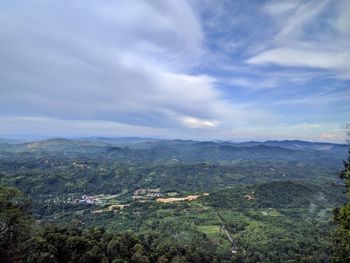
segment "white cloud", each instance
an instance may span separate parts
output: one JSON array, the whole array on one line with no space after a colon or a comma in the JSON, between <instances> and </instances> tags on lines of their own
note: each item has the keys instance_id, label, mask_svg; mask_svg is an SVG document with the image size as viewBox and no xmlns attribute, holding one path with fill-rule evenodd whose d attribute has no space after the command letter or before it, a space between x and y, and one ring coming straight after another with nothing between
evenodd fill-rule
<instances>
[{"instance_id":1,"label":"white cloud","mask_svg":"<svg viewBox=\"0 0 350 263\"><path fill-rule=\"evenodd\" d=\"M341 79L350 79L350 35L347 29L350 28L350 20L348 14L350 6L349 1L345 0L337 1L315 1L306 2L298 1L292 2L288 1L278 2L273 1L266 4L264 10L276 23L276 33L273 39L269 44L270 47L263 51L258 53L247 60L248 64L263 65L274 64L289 67L302 67L320 69L331 72Z\"/></svg>"},{"instance_id":2,"label":"white cloud","mask_svg":"<svg viewBox=\"0 0 350 263\"><path fill-rule=\"evenodd\" d=\"M344 78L350 78L350 51L345 53L340 52L322 51L321 50L315 51L311 48L310 49L294 48L286 47L288 48L278 48L261 53L256 56L251 58L247 60L248 63L255 64L261 64L272 63L285 66L310 67L334 71Z\"/></svg>"},{"instance_id":3,"label":"white cloud","mask_svg":"<svg viewBox=\"0 0 350 263\"><path fill-rule=\"evenodd\" d=\"M216 126L216 125L213 121L207 120L203 120L191 117L184 117L183 116L182 121L186 126L193 128L212 128Z\"/></svg>"},{"instance_id":4,"label":"white cloud","mask_svg":"<svg viewBox=\"0 0 350 263\"><path fill-rule=\"evenodd\" d=\"M202 43L203 37L200 25L186 1L97 1L76 1L72 3L50 1L21 4L15 2L3 5L0 12L0 23L7 26L0 28L0 77L2 81L0 101L1 112L10 112L18 116L43 116L56 118L106 120L143 126L166 127L182 125L177 116L191 116L195 118L221 118L223 111L235 110L223 102L218 91L214 87L211 79L205 76L196 76L185 73L202 53Z\"/></svg>"},{"instance_id":5,"label":"white cloud","mask_svg":"<svg viewBox=\"0 0 350 263\"><path fill-rule=\"evenodd\" d=\"M238 101L233 104L227 101L224 95L215 85L216 80L207 76L189 73L200 60L203 53L202 43L204 38L200 22L186 0L172 1L158 1L78 1L70 2L42 1L20 4L16 1L3 5L0 9L0 23L7 26L0 28L0 78L3 84L0 88L0 112L17 117L42 117L62 124L61 120L90 121L108 121L130 126L160 129L183 129L184 133L189 129L205 129L233 127L238 121L262 121L269 118L269 113L248 109Z\"/></svg>"}]
</instances>

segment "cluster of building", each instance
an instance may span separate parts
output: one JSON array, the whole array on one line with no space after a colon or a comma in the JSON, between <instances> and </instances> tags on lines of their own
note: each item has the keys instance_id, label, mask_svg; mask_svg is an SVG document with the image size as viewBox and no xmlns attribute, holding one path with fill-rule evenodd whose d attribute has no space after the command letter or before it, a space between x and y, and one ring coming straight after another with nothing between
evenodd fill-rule
<instances>
[{"instance_id":1,"label":"cluster of building","mask_svg":"<svg viewBox=\"0 0 350 263\"><path fill-rule=\"evenodd\" d=\"M100 204L101 201L95 196L91 195L84 195L80 198L82 199L78 199L74 200L74 203L81 204Z\"/></svg>"}]
</instances>

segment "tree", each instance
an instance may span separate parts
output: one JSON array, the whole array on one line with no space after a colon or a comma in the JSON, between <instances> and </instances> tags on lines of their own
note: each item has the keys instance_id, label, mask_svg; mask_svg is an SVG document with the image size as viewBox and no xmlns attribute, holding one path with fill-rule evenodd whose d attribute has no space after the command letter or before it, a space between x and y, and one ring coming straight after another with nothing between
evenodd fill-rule
<instances>
[{"instance_id":1,"label":"tree","mask_svg":"<svg viewBox=\"0 0 350 263\"><path fill-rule=\"evenodd\" d=\"M31 220L28 214L29 204L28 199L17 189L13 188L1 187L0 185L0 259L4 262L15 262L20 256L19 250L25 240L29 237L30 231L30 226Z\"/></svg>"},{"instance_id":2,"label":"tree","mask_svg":"<svg viewBox=\"0 0 350 263\"><path fill-rule=\"evenodd\" d=\"M44 239L40 237L33 237L31 238L25 242L23 247L24 253L23 257L25 263L53 263L58 262L56 258L57 250L55 247L50 244Z\"/></svg>"},{"instance_id":3,"label":"tree","mask_svg":"<svg viewBox=\"0 0 350 263\"><path fill-rule=\"evenodd\" d=\"M334 214L335 222L339 225L336 231L334 240L332 258L332 262L350 262L350 200L350 146L349 148L348 160L344 162L344 170L340 173L340 177L346 180L346 187L347 191L348 202L339 208L335 209ZM350 132L347 133L350 135Z\"/></svg>"}]
</instances>

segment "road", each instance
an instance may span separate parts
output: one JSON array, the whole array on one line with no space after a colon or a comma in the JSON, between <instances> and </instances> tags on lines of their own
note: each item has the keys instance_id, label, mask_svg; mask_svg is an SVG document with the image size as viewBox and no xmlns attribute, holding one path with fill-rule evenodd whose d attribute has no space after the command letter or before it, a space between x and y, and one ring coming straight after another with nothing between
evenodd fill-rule
<instances>
[{"instance_id":1,"label":"road","mask_svg":"<svg viewBox=\"0 0 350 263\"><path fill-rule=\"evenodd\" d=\"M231 249L233 254L236 254L237 252L237 245L236 240L234 240L228 231L222 220L222 219L218 212L215 212L217 215L222 226L222 230L223 228L225 235L226 233L227 238L229 241L231 245Z\"/></svg>"}]
</instances>

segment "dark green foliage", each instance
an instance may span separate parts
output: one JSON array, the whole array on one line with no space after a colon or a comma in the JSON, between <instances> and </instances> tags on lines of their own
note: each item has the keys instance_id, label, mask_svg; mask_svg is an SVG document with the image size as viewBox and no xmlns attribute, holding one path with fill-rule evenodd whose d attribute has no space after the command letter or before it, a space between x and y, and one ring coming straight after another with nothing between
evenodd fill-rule
<instances>
[{"instance_id":1,"label":"dark green foliage","mask_svg":"<svg viewBox=\"0 0 350 263\"><path fill-rule=\"evenodd\" d=\"M20 249L23 241L27 239L29 235L29 226L31 221L27 214L28 206L28 201L22 194L18 189L2 187L0 185L0 256L1 262L11 262L15 261L20 254Z\"/></svg>"},{"instance_id":2,"label":"dark green foliage","mask_svg":"<svg viewBox=\"0 0 350 263\"><path fill-rule=\"evenodd\" d=\"M341 177L346 180L347 194L348 198L348 202L339 208L335 209L334 214L335 221L338 225L334 238L333 250L333 254L332 261L335 262L350 262L350 200L350 147L349 152L348 160L344 162L344 168L341 173Z\"/></svg>"},{"instance_id":3,"label":"dark green foliage","mask_svg":"<svg viewBox=\"0 0 350 263\"><path fill-rule=\"evenodd\" d=\"M330 221L331 217L331 207L338 205L340 200L345 200L338 186L330 185L319 186L303 182L284 181L286 182L273 182L250 186L231 187L213 193L204 200L208 205L212 205L220 214L229 231L234 232L240 250L236 258L242 262L328 262L330 256L331 234L334 229ZM247 194L255 198L250 200L244 196Z\"/></svg>"},{"instance_id":4,"label":"dark green foliage","mask_svg":"<svg viewBox=\"0 0 350 263\"><path fill-rule=\"evenodd\" d=\"M188 242L181 238L177 241L170 236L164 237L164 233L159 233L150 231L150 233L137 236L129 232L116 234L116 233L107 232L102 228L83 229L72 226L72 227L51 225L37 229L30 234L29 230L29 218L26 211L22 207L21 195L19 191L12 188L1 188L0 202L1 208L1 247L0 262L15 262L20 261L29 263L40 262L113 262L130 262L137 263L160 262L179 262L180 258L183 262L214 262L223 261L220 255L215 252L215 248L208 239L202 236L196 240L190 233Z\"/></svg>"},{"instance_id":5,"label":"dark green foliage","mask_svg":"<svg viewBox=\"0 0 350 263\"><path fill-rule=\"evenodd\" d=\"M245 208L266 208L273 209L293 208L297 209L310 207L310 205L322 208L332 207L345 200L344 195L339 190L344 188L330 184L325 184L321 186L301 181L279 181L259 184L253 186L249 185L244 185L217 190L206 199L209 203L215 207L222 208L242 209ZM248 195L255 199L249 200L247 195Z\"/></svg>"},{"instance_id":6,"label":"dark green foliage","mask_svg":"<svg viewBox=\"0 0 350 263\"><path fill-rule=\"evenodd\" d=\"M158 260L165 262L172 262L179 257L183 257L186 262L217 262L218 258L209 247L203 247L199 244L195 244L191 246L183 246L162 240L160 236L153 236L151 240L144 237L137 237L131 233L117 234L113 234L104 232L96 235L95 230L83 231L79 229L59 227L50 227L42 229L40 234L33 237L25 242L23 250L23 261L26 262L132 262L137 263L158 262Z\"/></svg>"}]
</instances>

